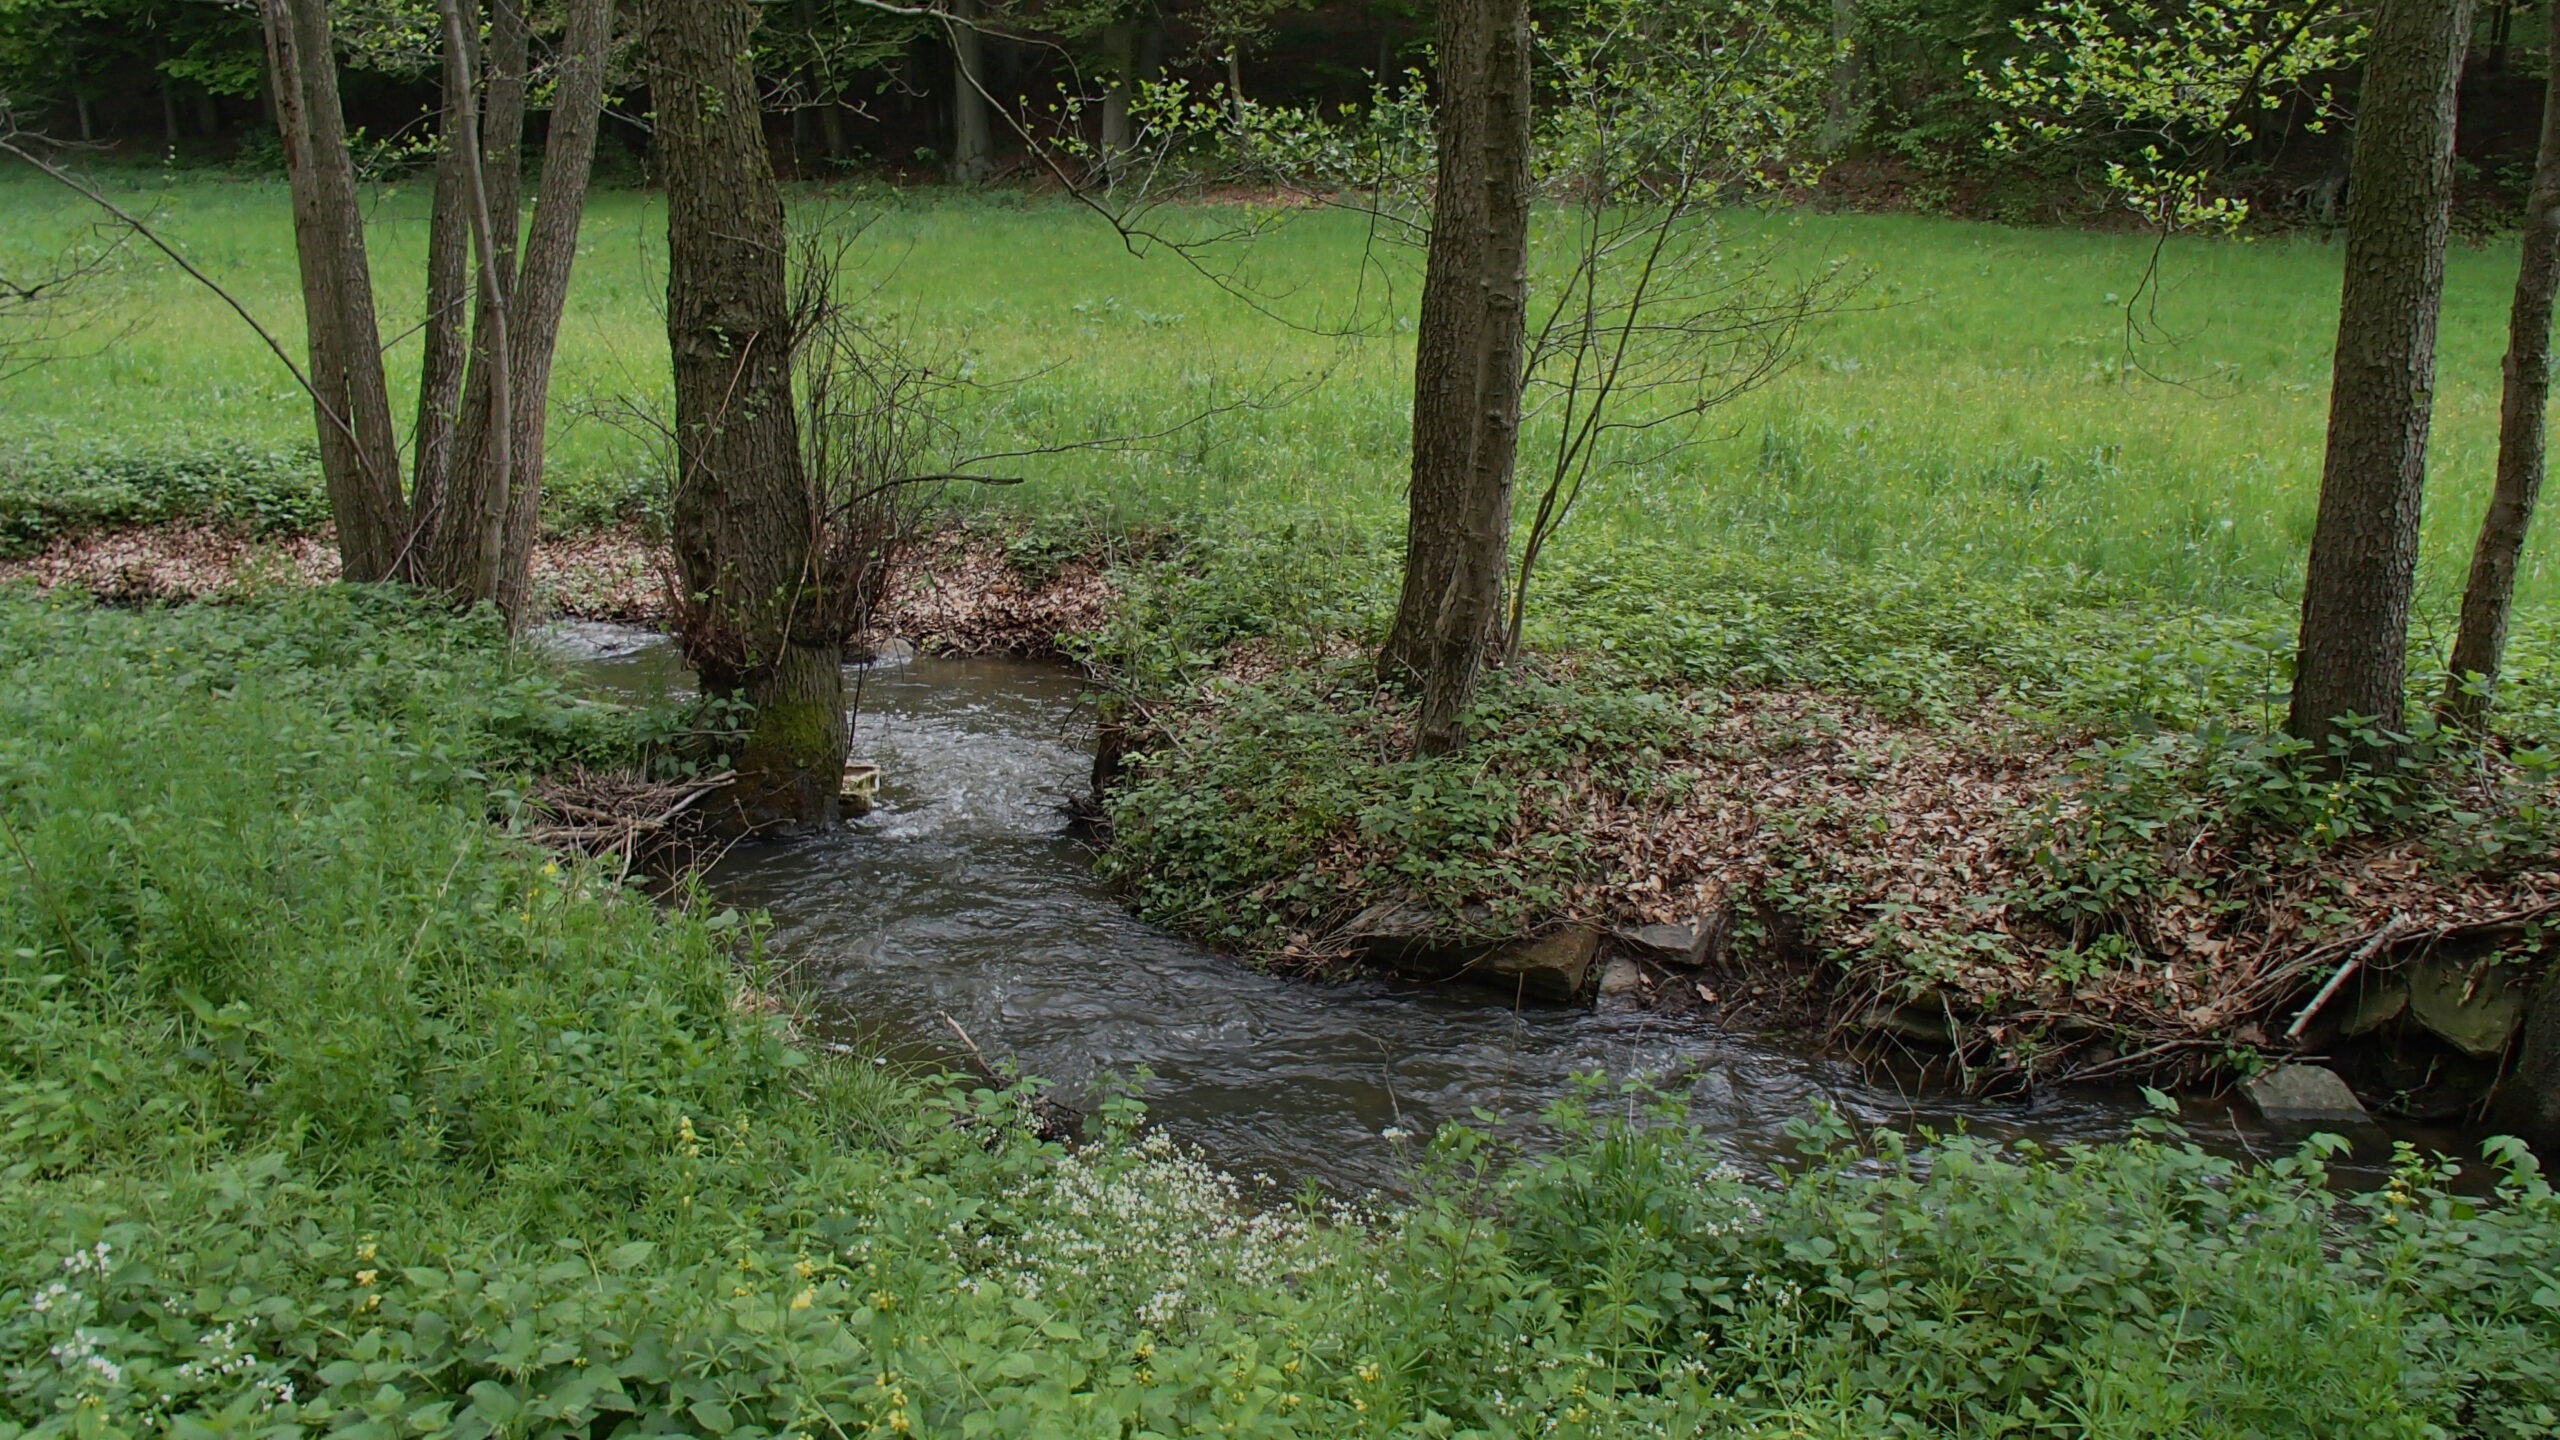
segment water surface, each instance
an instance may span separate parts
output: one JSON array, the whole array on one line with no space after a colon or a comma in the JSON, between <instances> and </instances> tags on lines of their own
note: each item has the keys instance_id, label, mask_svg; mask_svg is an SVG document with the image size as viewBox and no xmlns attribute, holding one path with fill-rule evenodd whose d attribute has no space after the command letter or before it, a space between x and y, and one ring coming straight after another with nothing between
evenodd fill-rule
<instances>
[{"instance_id":1,"label":"water surface","mask_svg":"<svg viewBox=\"0 0 2560 1440\"><path fill-rule=\"evenodd\" d=\"M2021 1100L1905 1095L1869 1082L1856 1067L1695 1022L1582 1008L1520 1008L1490 992L1366 978L1330 986L1277 978L1134 918L1092 874L1090 850L1067 833L1066 800L1089 783L1092 740L1077 678L1058 666L1006 659L922 660L849 669L860 703L851 754L882 767L878 808L823 838L735 848L708 877L724 900L772 913L776 949L817 997L832 1040L948 1059L961 1049L948 1016L990 1057L1010 1058L1078 1103L1099 1075L1151 1072L1144 1096L1152 1117L1236 1172L1348 1190L1393 1186L1419 1135L1476 1110L1531 1116L1588 1074L1680 1071L1696 1116L1747 1159L1784 1151L1786 1123L1826 1099L1862 1124L1931 1126L2053 1142L2120 1138L2144 1108L2138 1092L2078 1089ZM598 685L639 694L683 681L669 643L644 633L585 625L559 636ZM2273 1154L2297 1141L2217 1104L2189 1104L2188 1123L2215 1149Z\"/></svg>"}]
</instances>

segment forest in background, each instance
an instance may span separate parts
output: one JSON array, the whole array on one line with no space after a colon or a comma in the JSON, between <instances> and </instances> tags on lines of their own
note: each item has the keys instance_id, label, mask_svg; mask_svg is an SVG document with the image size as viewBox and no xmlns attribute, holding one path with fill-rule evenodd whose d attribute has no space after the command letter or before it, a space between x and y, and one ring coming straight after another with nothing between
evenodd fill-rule
<instances>
[{"instance_id":1,"label":"forest in background","mask_svg":"<svg viewBox=\"0 0 2560 1440\"><path fill-rule=\"evenodd\" d=\"M786 177L1051 184L1033 142L1051 139L1059 98L1126 74L1214 93L1232 85L1253 103L1332 110L1427 82L1435 11L1425 0L1295 6L1283 0L1026 0L967 7L981 31L983 91L1014 116L993 118L983 161L962 161L963 100L953 39L932 13L856 0L780 0L760 5L754 61L776 166ZM1989 146L2004 109L1970 79L2027 49L2018 26L2040 13L2035 0L1799 0L1801 24L1829 30L1845 50L1828 79L1815 138L1825 166L1805 198L1851 209L1910 209L2011 223L2131 224L2105 183L2105 166L2140 149L2141 136L2100 136L2013 154ZM255 10L186 0L19 1L0 30L0 86L26 122L61 140L92 141L123 160L281 172ZM2539 6L2482 5L2462 81L2457 149L2458 223L2475 232L2513 227L2530 185L2543 86ZM370 174L395 175L432 150L436 90L430 17L385 4L351 7L340 31L348 123ZM2267 224L2332 227L2341 219L2347 130L2318 124L2313 106L2296 97L2221 167L2217 182ZM618 60L598 148L599 184L648 184L652 167L645 83L628 53ZM2358 73L2350 66L2310 78L2351 102ZM536 31L556 30L559 18L533 6Z\"/></svg>"}]
</instances>

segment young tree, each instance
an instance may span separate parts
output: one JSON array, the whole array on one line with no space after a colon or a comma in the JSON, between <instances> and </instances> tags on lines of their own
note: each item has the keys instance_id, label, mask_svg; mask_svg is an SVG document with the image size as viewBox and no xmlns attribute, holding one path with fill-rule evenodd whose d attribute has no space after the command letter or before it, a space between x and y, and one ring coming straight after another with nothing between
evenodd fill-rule
<instances>
[{"instance_id":1,"label":"young tree","mask_svg":"<svg viewBox=\"0 0 2560 1440\"><path fill-rule=\"evenodd\" d=\"M1114 223L1134 249L1168 248L1217 284L1285 322L1344 336L1396 332L1402 255L1423 253L1406 558L1398 609L1377 666L1381 680L1422 690L1416 749L1433 754L1451 747L1489 644L1516 644L1533 567L1599 465L1651 460L1694 439L1703 416L1782 369L1802 322L1841 303L1858 277L1839 268L1786 274L1774 235L1738 241L1717 211L1811 178L1806 146L1834 45L1779 4L1582 0L1534 35L1514 7L1444 6L1436 86L1380 87L1364 111L1335 114L1198 96L1180 81L1141 90L1139 142L1122 166L1096 159L1095 146L1062 146L1050 171ZM1325 206L1353 210L1375 235L1351 314L1308 318L1293 290L1256 284L1246 260L1254 239ZM1541 485L1516 557L1517 586L1504 616L1515 469L1525 431L1537 448ZM1217 187L1286 191L1298 204L1207 209L1173 203ZM1532 126L1531 87L1554 101Z\"/></svg>"},{"instance_id":2,"label":"young tree","mask_svg":"<svg viewBox=\"0 0 2560 1440\"><path fill-rule=\"evenodd\" d=\"M2505 646L2517 566L2544 476L2555 291L2560 289L2560 6L2546 6L2546 85L2538 156L2524 220L2520 264L2511 307L2509 345L2505 359L2499 446L2492 497L2476 542L2438 714L2447 723L2477 728L2489 712Z\"/></svg>"},{"instance_id":3,"label":"young tree","mask_svg":"<svg viewBox=\"0 0 2560 1440\"><path fill-rule=\"evenodd\" d=\"M2349 714L2398 728L2403 716L2408 609L2414 577L2434 375L2435 344L2449 219L2456 92L2470 27L2472 0L2379 0L2357 112L2327 447L2304 594L2288 730L2303 740L2327 746Z\"/></svg>"},{"instance_id":4,"label":"young tree","mask_svg":"<svg viewBox=\"0 0 2560 1440\"><path fill-rule=\"evenodd\" d=\"M643 51L667 191L669 260L667 324L674 376L674 485L672 519L680 634L707 693L741 697L755 708L735 762L734 819L745 828L821 825L834 819L845 748L841 637L808 622L823 518L804 466L791 374L794 334L783 211L760 122L759 90L748 56L756 12L752 0L646 0Z\"/></svg>"},{"instance_id":5,"label":"young tree","mask_svg":"<svg viewBox=\"0 0 2560 1440\"><path fill-rule=\"evenodd\" d=\"M1452 748L1500 616L1509 542L1525 328L1531 137L1531 37L1525 0L1443 0L1438 12L1437 180L1417 330L1406 560L1397 612L1378 664L1382 678L1419 681L1423 695L1415 739L1417 754L1437 754Z\"/></svg>"}]
</instances>

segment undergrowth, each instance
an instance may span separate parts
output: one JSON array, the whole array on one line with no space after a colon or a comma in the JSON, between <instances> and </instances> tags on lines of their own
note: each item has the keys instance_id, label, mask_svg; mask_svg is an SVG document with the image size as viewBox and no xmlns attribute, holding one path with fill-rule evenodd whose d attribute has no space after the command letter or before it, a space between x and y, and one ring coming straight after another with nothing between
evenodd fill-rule
<instances>
[{"instance_id":1,"label":"undergrowth","mask_svg":"<svg viewBox=\"0 0 2560 1440\"><path fill-rule=\"evenodd\" d=\"M0 559L30 554L54 540L168 522L201 522L257 535L298 534L318 529L330 516L315 457L306 452L262 449L246 443L194 444L175 449L131 444L107 443L51 449L0 451Z\"/></svg>"},{"instance_id":2,"label":"undergrowth","mask_svg":"<svg viewBox=\"0 0 2560 1440\"><path fill-rule=\"evenodd\" d=\"M1567 916L1623 923L1695 913L1723 885L1739 937L1789 963L1809 949L1848 1004L1952 990L1969 1008L2116 1012L2121 991L2079 993L2094 976L2137 977L2241 939L2307 943L2404 900L2453 924L2515 878L2548 871L2560 828L2551 793L2560 729L2548 632L2521 637L2488 745L2425 724L2435 663L2412 647L2414 732L2354 731L2388 759L2316 751L2282 734L2292 617L2167 606L2145 593L2066 573L1998 583L1923 564L1890 569L1638 545L1549 563L1532 587L1526 654L1488 671L1457 754L1411 759L1409 697L1377 688L1370 662L1391 608L1395 550L1369 529L1240 524L1211 528L1173 556L1126 567L1121 611L1087 651L1134 722L1104 864L1148 917L1294 968L1323 968L1350 952L1343 927L1371 903L1423 904L1451 931L1532 931ZM2366 873L2362 902L2348 870L2387 871L2436 888L2404 898ZM2165 1016L2218 1002L2218 992L2145 997ZM2253 1019L2245 1006L2220 1007L2227 1027Z\"/></svg>"},{"instance_id":3,"label":"undergrowth","mask_svg":"<svg viewBox=\"0 0 2560 1440\"><path fill-rule=\"evenodd\" d=\"M2445 1170L2407 1154L2389 1191L2338 1203L2313 1152L2261 1168L2204 1156L2161 1122L2124 1145L2045 1151L1850 1132L1819 1111L1799 1128L1800 1161L1750 1176L1651 1088L1593 1089L1547 1117L1561 1147L1525 1154L1493 1116L1432 1141L1407 1204L1259 1203L1110 1097L1078 1148L1036 1140L1020 1097L809 1049L741 987L788 991L760 924L691 896L664 908L508 836L512 792L533 767L635 754L632 717L583 705L489 629L387 596L334 589L219 608L124 611L0 594L0 1436L501 1437L1876 1435L2068 1431L2109 1435L2535 1435L2559 1425L2560 1206L2521 1150L2495 1146L2496 1196L2457 1198Z\"/></svg>"}]
</instances>

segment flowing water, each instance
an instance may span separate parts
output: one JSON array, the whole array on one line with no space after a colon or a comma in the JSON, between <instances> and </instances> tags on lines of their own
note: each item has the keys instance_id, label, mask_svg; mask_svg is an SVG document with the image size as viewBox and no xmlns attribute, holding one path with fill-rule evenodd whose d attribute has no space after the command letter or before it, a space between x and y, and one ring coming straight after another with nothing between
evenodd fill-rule
<instances>
[{"instance_id":1,"label":"flowing water","mask_svg":"<svg viewBox=\"0 0 2560 1440\"><path fill-rule=\"evenodd\" d=\"M2024 1101L1902 1095L1866 1082L1855 1067L1698 1023L1574 1008L1521 1009L1489 992L1369 979L1326 985L1279 979L1132 917L1091 873L1091 851L1067 834L1064 802L1090 779L1090 738L1076 677L1058 666L1004 659L920 660L850 669L860 706L851 753L882 767L878 808L823 838L736 848L708 877L725 901L771 912L776 950L817 997L831 1040L948 1061L961 1052L952 1021L989 1057L1011 1057L1074 1104L1098 1076L1146 1071L1149 1116L1233 1171L1351 1191L1394 1185L1418 1135L1477 1110L1531 1116L1586 1074L1682 1071L1695 1115L1745 1158L1782 1151L1785 1125L1825 1098L1864 1124L1927 1125L2050 1142L2119 1138L2144 1108L2138 1093L2079 1089ZM636 694L688 683L668 641L645 632L578 624L551 633L596 685ZM2298 1140L2216 1104L2189 1104L2186 1123L2215 1148L2274 1154Z\"/></svg>"}]
</instances>

